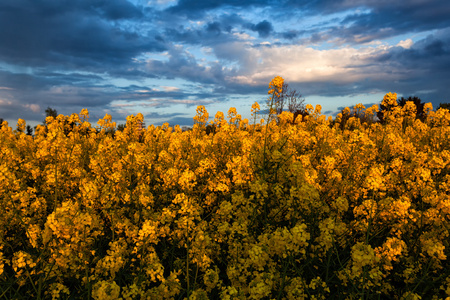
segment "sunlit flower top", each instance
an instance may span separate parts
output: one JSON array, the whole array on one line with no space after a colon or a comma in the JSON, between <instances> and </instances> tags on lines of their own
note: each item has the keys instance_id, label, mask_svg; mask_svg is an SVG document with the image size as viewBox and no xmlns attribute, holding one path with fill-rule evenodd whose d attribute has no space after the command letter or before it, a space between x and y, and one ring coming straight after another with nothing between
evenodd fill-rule
<instances>
[{"instance_id":1,"label":"sunlit flower top","mask_svg":"<svg viewBox=\"0 0 450 300\"><path fill-rule=\"evenodd\" d=\"M397 104L397 94L395 93L387 93L384 97L381 104L384 106L396 106Z\"/></svg>"},{"instance_id":2,"label":"sunlit flower top","mask_svg":"<svg viewBox=\"0 0 450 300\"><path fill-rule=\"evenodd\" d=\"M284 84L284 80L281 76L277 76L273 78L269 85L269 89L268 94L274 94L277 98L281 94L283 85Z\"/></svg>"}]
</instances>

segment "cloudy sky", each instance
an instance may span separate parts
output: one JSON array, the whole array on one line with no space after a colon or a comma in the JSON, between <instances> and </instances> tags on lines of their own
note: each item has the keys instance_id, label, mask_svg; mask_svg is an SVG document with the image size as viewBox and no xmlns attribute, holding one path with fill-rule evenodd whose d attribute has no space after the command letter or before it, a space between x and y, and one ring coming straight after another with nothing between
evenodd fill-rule
<instances>
[{"instance_id":1,"label":"cloudy sky","mask_svg":"<svg viewBox=\"0 0 450 300\"><path fill-rule=\"evenodd\" d=\"M326 115L334 115L340 107L362 103L366 105L379 103L385 93L394 91L401 96L417 95L425 102L432 102L435 108L440 102L450 102L450 1L446 0L265 0L151 0L0 0L0 117L9 121L13 127L20 117L32 125L43 121L46 107L51 107L63 114L79 113L82 108L89 109L92 124L109 112L119 124L129 115L143 112L147 124L191 124L197 105L204 105L212 116L218 111L226 112L233 105L244 117L249 116L251 104L255 101L263 103L267 97L267 85L274 76L280 75L311 104L321 104Z\"/></svg>"}]
</instances>

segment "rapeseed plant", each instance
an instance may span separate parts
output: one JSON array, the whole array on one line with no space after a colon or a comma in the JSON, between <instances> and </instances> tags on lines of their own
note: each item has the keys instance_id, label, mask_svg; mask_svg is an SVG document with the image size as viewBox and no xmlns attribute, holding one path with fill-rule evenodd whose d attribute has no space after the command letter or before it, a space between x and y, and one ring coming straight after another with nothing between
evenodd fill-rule
<instances>
[{"instance_id":1,"label":"rapeseed plant","mask_svg":"<svg viewBox=\"0 0 450 300\"><path fill-rule=\"evenodd\" d=\"M387 107L384 124L376 123L377 104L367 109L361 104L346 109L333 121L325 117L320 106L306 105L308 116L295 124L291 113L283 113L275 117L273 108L285 81L277 75L269 85L269 116L266 121L257 123L258 103L252 104L252 126L231 107L226 116L219 111L210 125L216 126L213 133L205 134L209 116L205 107L198 106L193 130L183 132L168 125L144 127L144 115L128 116L124 132L114 131L115 125L109 114L92 126L87 109L70 116L49 117L44 125L38 126L34 137L25 135L26 122L19 120L15 131L4 122L0 130L0 298L8 298L181 299L417 299L445 299L450 297L450 271L448 267L450 224L450 114L448 110L433 111L431 104L425 104L425 121L416 118L413 102L399 108L396 104L396 94L388 93L381 104Z\"/></svg>"}]
</instances>

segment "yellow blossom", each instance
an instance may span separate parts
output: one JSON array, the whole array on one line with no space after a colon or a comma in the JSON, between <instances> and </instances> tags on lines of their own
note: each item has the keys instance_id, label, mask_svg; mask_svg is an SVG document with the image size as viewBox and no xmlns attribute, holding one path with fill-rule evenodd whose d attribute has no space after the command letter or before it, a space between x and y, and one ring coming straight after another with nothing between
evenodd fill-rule
<instances>
[{"instance_id":1,"label":"yellow blossom","mask_svg":"<svg viewBox=\"0 0 450 300\"><path fill-rule=\"evenodd\" d=\"M397 94L395 93L387 93L384 97L381 104L386 107L398 106L397 105Z\"/></svg>"}]
</instances>

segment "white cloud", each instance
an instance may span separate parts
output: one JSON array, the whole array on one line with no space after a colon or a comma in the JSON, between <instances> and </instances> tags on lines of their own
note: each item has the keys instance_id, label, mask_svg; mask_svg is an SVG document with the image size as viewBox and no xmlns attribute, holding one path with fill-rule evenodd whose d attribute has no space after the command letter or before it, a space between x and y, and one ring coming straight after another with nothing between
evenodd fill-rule
<instances>
[{"instance_id":1,"label":"white cloud","mask_svg":"<svg viewBox=\"0 0 450 300\"><path fill-rule=\"evenodd\" d=\"M173 91L179 91L180 89L176 87L170 86L162 86L163 89L168 92Z\"/></svg>"},{"instance_id":2,"label":"white cloud","mask_svg":"<svg viewBox=\"0 0 450 300\"><path fill-rule=\"evenodd\" d=\"M147 4L148 6L155 7L155 6L159 8L159 9L163 9L168 7L171 6L176 5L177 1L178 0L151 0L147 2Z\"/></svg>"},{"instance_id":3,"label":"white cloud","mask_svg":"<svg viewBox=\"0 0 450 300\"><path fill-rule=\"evenodd\" d=\"M263 47L241 49L239 59L241 66L245 64L245 68L241 68L236 76L228 76L229 81L245 84L263 84L268 82L275 76L280 75L289 82L316 82L349 83L361 80L365 78L380 78L388 76L387 73L391 71L380 64L373 64L372 59L377 56L384 53L387 49L382 45L357 48L345 47L345 48L326 50L320 50L299 45ZM235 51L234 56L238 55Z\"/></svg>"},{"instance_id":4,"label":"white cloud","mask_svg":"<svg viewBox=\"0 0 450 300\"><path fill-rule=\"evenodd\" d=\"M233 35L237 37L240 40L254 40L255 38L246 33L234 32Z\"/></svg>"},{"instance_id":5,"label":"white cloud","mask_svg":"<svg viewBox=\"0 0 450 300\"><path fill-rule=\"evenodd\" d=\"M12 105L12 101L1 99L0 100L0 105Z\"/></svg>"},{"instance_id":6,"label":"white cloud","mask_svg":"<svg viewBox=\"0 0 450 300\"><path fill-rule=\"evenodd\" d=\"M40 106L36 104L26 104L22 106L24 106L24 107L29 109L35 113L39 113L40 111Z\"/></svg>"},{"instance_id":7,"label":"white cloud","mask_svg":"<svg viewBox=\"0 0 450 300\"><path fill-rule=\"evenodd\" d=\"M411 38L406 40L402 40L395 46L399 46L403 48L407 49L411 48L414 43Z\"/></svg>"}]
</instances>

